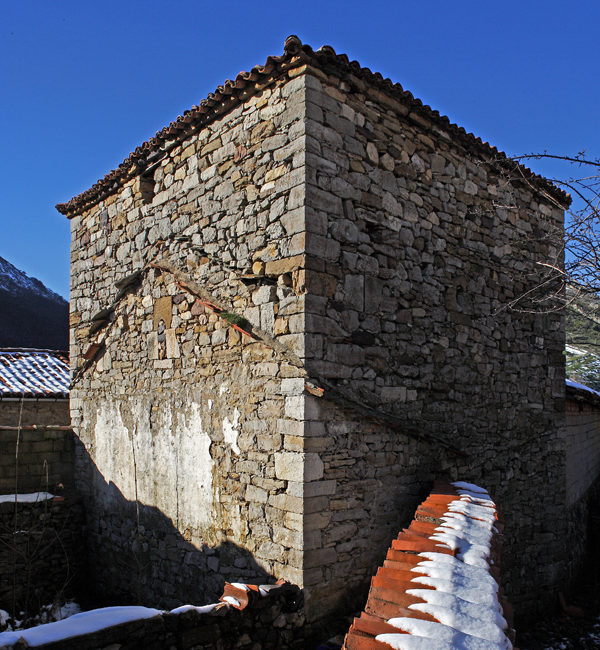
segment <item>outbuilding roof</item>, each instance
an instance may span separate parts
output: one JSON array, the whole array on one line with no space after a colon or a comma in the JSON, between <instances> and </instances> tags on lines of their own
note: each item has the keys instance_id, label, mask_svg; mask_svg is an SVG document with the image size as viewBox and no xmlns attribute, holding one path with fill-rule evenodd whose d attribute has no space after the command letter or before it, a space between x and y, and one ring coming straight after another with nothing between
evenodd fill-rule
<instances>
[{"instance_id":1,"label":"outbuilding roof","mask_svg":"<svg viewBox=\"0 0 600 650\"><path fill-rule=\"evenodd\" d=\"M11 348L9 349L0 349L0 397L67 398L69 393L70 375L67 353L49 350Z\"/></svg>"},{"instance_id":2,"label":"outbuilding roof","mask_svg":"<svg viewBox=\"0 0 600 650\"><path fill-rule=\"evenodd\" d=\"M126 182L141 173L173 147L190 136L194 132L212 122L267 86L276 79L285 78L290 70L307 65L335 74L344 79L355 79L385 93L404 104L409 119L413 118L442 137L451 139L504 167L508 165L511 170L517 169L523 178L567 208L570 202L570 197L546 179L509 159L505 154L464 129L450 122L449 118L421 102L399 84L352 61L344 54L337 54L331 46L323 46L315 51L293 34L287 38L284 45L284 53L280 56L269 56L264 65L255 66L248 72L240 72L234 80L227 80L212 93L133 151L122 163L87 190L65 203L57 204L57 210L70 218L89 208L116 191Z\"/></svg>"}]
</instances>

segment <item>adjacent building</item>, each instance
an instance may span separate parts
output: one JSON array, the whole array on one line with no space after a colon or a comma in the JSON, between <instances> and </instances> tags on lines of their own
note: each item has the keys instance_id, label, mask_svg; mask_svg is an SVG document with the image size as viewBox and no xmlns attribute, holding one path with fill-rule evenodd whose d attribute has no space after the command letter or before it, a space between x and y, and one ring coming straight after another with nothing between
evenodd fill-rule
<instances>
[{"instance_id":1,"label":"adjacent building","mask_svg":"<svg viewBox=\"0 0 600 650\"><path fill-rule=\"evenodd\" d=\"M67 352L27 348L0 348L0 461L2 468L0 475L0 493L5 494L53 489L59 484L72 486L73 435L70 429L69 394L70 372Z\"/></svg>"}]
</instances>

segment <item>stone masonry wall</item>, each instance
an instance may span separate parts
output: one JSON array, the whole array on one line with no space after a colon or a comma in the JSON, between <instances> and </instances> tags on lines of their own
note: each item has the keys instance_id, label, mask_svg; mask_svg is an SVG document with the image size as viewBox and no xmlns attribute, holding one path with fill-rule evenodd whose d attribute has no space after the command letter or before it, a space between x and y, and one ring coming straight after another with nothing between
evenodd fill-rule
<instances>
[{"instance_id":1,"label":"stone masonry wall","mask_svg":"<svg viewBox=\"0 0 600 650\"><path fill-rule=\"evenodd\" d=\"M600 409L596 406L566 399L566 407L565 431L567 455L566 456L567 505L574 505L588 490L600 475Z\"/></svg>"},{"instance_id":2,"label":"stone masonry wall","mask_svg":"<svg viewBox=\"0 0 600 650\"><path fill-rule=\"evenodd\" d=\"M565 474L566 478L567 520L570 540L567 571L568 578L576 577L581 568L581 561L587 553L594 553L598 540L598 530L599 512L597 504L600 491L600 412L596 397L589 400L579 395L574 399L567 395L565 424L566 456Z\"/></svg>"},{"instance_id":3,"label":"stone masonry wall","mask_svg":"<svg viewBox=\"0 0 600 650\"><path fill-rule=\"evenodd\" d=\"M208 602L222 591L223 579L266 582L272 575L302 585L301 487L307 462L315 464L313 479L323 471L317 458L304 457L299 432L302 418L300 357L304 354L304 298L296 270L303 264L303 242L288 231L286 223L303 219L304 143L304 77L297 77L267 88L164 155L149 171L72 222L71 357L76 378L71 398L73 424L80 440L77 475L86 503L95 582L104 596L168 607L184 602ZM261 338L253 338L230 325L242 316Z\"/></svg>"},{"instance_id":4,"label":"stone masonry wall","mask_svg":"<svg viewBox=\"0 0 600 650\"><path fill-rule=\"evenodd\" d=\"M67 488L73 485L73 433L69 426L69 411L68 400L53 401L43 400L25 400L21 419L22 429L18 430L20 402L16 401L0 401L0 494L11 494L16 492L54 491L60 484ZM19 451L16 459L17 433L19 433Z\"/></svg>"},{"instance_id":5,"label":"stone masonry wall","mask_svg":"<svg viewBox=\"0 0 600 650\"><path fill-rule=\"evenodd\" d=\"M520 607L535 607L540 588L549 588L558 580L564 559L560 541L549 548L551 540L564 539L564 444L557 423L564 408L563 329L561 316L510 310L509 303L534 287L538 277L536 262L556 255L545 235L562 223L562 212L524 187L508 184L506 177L401 105L348 73L342 77L310 69L307 78L306 170L307 278L308 295L306 299L307 373L325 384L324 398L312 415L305 450L319 453L334 494L321 496L321 509L305 526L306 562L305 586L309 588L308 607L333 607L351 583L359 587L373 570L398 526L406 524L436 470L486 483L506 512L504 580L509 597ZM366 414L363 406L396 419L394 428ZM346 400L344 404L327 402L327 384ZM456 455L448 446L458 447L466 455Z\"/></svg>"},{"instance_id":6,"label":"stone masonry wall","mask_svg":"<svg viewBox=\"0 0 600 650\"><path fill-rule=\"evenodd\" d=\"M64 426L70 424L70 420L69 403L68 399L25 399L23 402L23 408L21 413L21 401L18 399L2 399L0 402L0 425L18 426L20 414L22 426L41 425L57 425Z\"/></svg>"},{"instance_id":7,"label":"stone masonry wall","mask_svg":"<svg viewBox=\"0 0 600 650\"><path fill-rule=\"evenodd\" d=\"M79 500L56 498L32 503L18 502L15 510L15 502L0 502L0 542L2 549L0 556L0 609L6 610L15 617L22 611L29 615L38 613L41 606L66 598L80 595L85 573L84 561L83 510Z\"/></svg>"}]
</instances>

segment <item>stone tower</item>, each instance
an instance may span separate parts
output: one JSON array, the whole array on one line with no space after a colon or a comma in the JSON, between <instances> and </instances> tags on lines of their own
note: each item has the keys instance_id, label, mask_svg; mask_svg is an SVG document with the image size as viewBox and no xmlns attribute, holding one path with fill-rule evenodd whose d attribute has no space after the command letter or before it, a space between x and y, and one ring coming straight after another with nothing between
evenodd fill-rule
<instances>
[{"instance_id":1,"label":"stone tower","mask_svg":"<svg viewBox=\"0 0 600 650\"><path fill-rule=\"evenodd\" d=\"M135 151L116 170L58 209L72 221L71 361L74 372L71 413L79 439L78 474L88 510L90 541L97 585L105 593L158 605L209 602L221 589L223 578L247 581L281 577L304 588L309 618L315 619L358 598L390 542L438 475L483 483L500 505L505 523L505 588L516 605L526 607L560 579L564 566L564 445L557 422L564 405L563 317L508 308L536 285L541 260L555 260L559 254L547 234L562 226L565 194L420 102L407 91L325 46L316 51L290 36L282 54L226 83ZM547 521L552 521L557 542L546 545Z\"/></svg>"}]
</instances>

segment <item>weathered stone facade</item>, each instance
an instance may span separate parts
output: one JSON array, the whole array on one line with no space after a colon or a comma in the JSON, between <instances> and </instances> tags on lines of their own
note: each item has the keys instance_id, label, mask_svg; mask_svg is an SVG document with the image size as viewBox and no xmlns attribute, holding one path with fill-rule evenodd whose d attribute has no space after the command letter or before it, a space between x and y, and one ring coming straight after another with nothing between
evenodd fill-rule
<instances>
[{"instance_id":1,"label":"weathered stone facade","mask_svg":"<svg viewBox=\"0 0 600 650\"><path fill-rule=\"evenodd\" d=\"M308 618L317 618L358 598L398 528L407 522L439 472L485 484L504 512L505 588L515 605L530 606L560 579L563 563L564 443L556 421L564 407L563 317L512 311L511 303L536 285L540 261L556 254L545 235L562 224L561 193L520 167L520 179L512 183L504 156L453 125L392 84L325 48L316 52L289 38L285 53L228 84L161 133L88 192L59 207L72 223L71 360L75 375L71 398L72 422L81 441L77 473L87 504L97 583L105 593L128 594L153 605L209 601L222 587L222 580L281 577L305 588Z\"/></svg>"}]
</instances>

